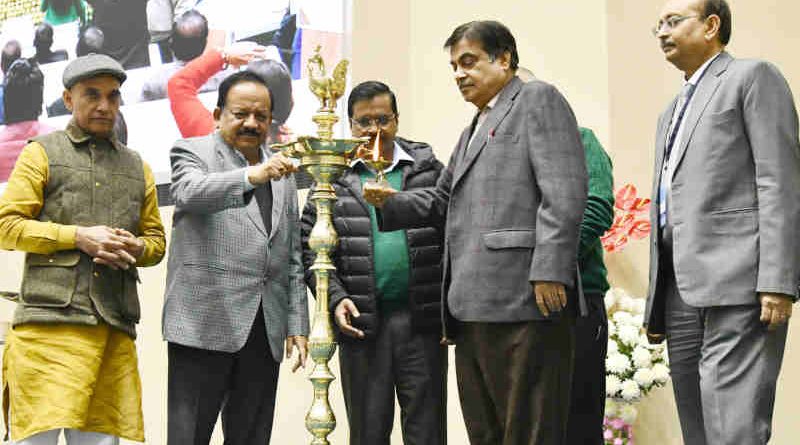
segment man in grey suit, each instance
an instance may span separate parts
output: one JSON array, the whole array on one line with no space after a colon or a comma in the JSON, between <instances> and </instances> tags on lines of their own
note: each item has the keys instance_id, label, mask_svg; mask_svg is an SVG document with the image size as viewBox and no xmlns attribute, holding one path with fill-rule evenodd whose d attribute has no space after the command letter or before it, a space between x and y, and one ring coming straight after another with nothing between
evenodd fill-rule
<instances>
[{"instance_id":1,"label":"man in grey suit","mask_svg":"<svg viewBox=\"0 0 800 445\"><path fill-rule=\"evenodd\" d=\"M446 41L455 78L463 97L479 109L472 124L461 135L449 163L434 188L399 192L381 187L364 186L365 198L381 209L378 215L382 231L433 225L446 219L443 291L445 334L456 342L456 372L463 413L471 444L564 444L574 349L574 317L579 305L577 275L578 233L587 196L586 162L575 118L564 97L552 86L540 81L525 83L516 76L518 57L514 37L504 25L494 21L475 21L458 26Z\"/></svg>"},{"instance_id":2,"label":"man in grey suit","mask_svg":"<svg viewBox=\"0 0 800 445\"><path fill-rule=\"evenodd\" d=\"M294 370L305 363L308 326L307 298L303 277L296 185L290 173L297 170L288 159L279 154L271 154L263 148L271 119L271 100L268 87L260 76L246 71L233 74L220 85L217 107L213 113L219 129L211 135L177 141L171 151L172 175L171 193L175 203L175 208L163 318L163 335L169 343L168 444L208 444L220 409L226 444L267 444L270 438L279 366L285 347L287 358L295 347L299 355Z\"/></svg>"},{"instance_id":3,"label":"man in grey suit","mask_svg":"<svg viewBox=\"0 0 800 445\"><path fill-rule=\"evenodd\" d=\"M651 247L650 285L645 320L652 342L667 338L674 390L685 444L691 445L710 444L765 444L770 438L775 390L785 344L788 320L797 294L800 211L800 153L798 149L798 122L791 91L777 68L765 61L736 59L724 51L731 34L731 12L725 0L671 0L665 5L654 32L668 61L684 73L683 92L670 103L658 121L652 219L654 231Z\"/></svg>"}]
</instances>

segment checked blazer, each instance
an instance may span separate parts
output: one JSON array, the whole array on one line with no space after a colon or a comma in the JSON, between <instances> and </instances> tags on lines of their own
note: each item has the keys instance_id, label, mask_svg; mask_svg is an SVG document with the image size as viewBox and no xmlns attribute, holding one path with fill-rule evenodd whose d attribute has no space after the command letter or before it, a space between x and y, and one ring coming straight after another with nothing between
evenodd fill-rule
<instances>
[{"instance_id":1,"label":"checked blazer","mask_svg":"<svg viewBox=\"0 0 800 445\"><path fill-rule=\"evenodd\" d=\"M175 203L171 245L169 253L166 291L163 315L163 333L165 340L191 347L224 352L236 352L245 344L260 305L263 310L269 344L275 361L281 360L287 335L308 335L309 326L306 288L303 280L297 191L293 176L271 182L273 197L271 233L267 233L256 199L244 190L246 161L215 132L208 136L178 140L170 152L172 171L171 195Z\"/></svg>"}]
</instances>

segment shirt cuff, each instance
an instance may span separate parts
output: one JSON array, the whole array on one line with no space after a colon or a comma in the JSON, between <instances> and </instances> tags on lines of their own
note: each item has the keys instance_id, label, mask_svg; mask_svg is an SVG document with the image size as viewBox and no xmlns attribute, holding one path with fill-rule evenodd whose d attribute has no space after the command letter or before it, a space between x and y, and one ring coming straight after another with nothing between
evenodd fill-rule
<instances>
[{"instance_id":1,"label":"shirt cuff","mask_svg":"<svg viewBox=\"0 0 800 445\"><path fill-rule=\"evenodd\" d=\"M56 243L56 250L70 250L76 248L76 236L77 226L73 225L63 225L58 228L58 231Z\"/></svg>"},{"instance_id":2,"label":"shirt cuff","mask_svg":"<svg viewBox=\"0 0 800 445\"><path fill-rule=\"evenodd\" d=\"M250 168L246 167L244 169L243 167L244 183L244 193L254 190L257 187L249 181L248 169Z\"/></svg>"}]
</instances>

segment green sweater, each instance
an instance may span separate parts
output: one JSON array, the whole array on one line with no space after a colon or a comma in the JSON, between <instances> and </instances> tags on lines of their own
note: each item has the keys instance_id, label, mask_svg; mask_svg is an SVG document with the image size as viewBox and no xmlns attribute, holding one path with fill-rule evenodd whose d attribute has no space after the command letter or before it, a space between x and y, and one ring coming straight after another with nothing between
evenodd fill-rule
<instances>
[{"instance_id":1,"label":"green sweater","mask_svg":"<svg viewBox=\"0 0 800 445\"><path fill-rule=\"evenodd\" d=\"M612 167L611 160L594 134L590 129L580 127L580 132L585 151L589 181L588 188L588 199L580 229L579 260L583 290L585 294L604 294L609 287L600 238L611 226L613 221L613 209L614 201Z\"/></svg>"},{"instance_id":2,"label":"green sweater","mask_svg":"<svg viewBox=\"0 0 800 445\"><path fill-rule=\"evenodd\" d=\"M373 252L373 266L376 295L382 312L388 312L407 305L410 270L408 248L406 234L404 230L385 232L379 230L377 222L375 208L370 205L369 209L371 225ZM386 174L386 179L395 190L402 190L402 169L395 168ZM359 170L362 185L368 180L374 178L374 174L368 169L362 166Z\"/></svg>"},{"instance_id":3,"label":"green sweater","mask_svg":"<svg viewBox=\"0 0 800 445\"><path fill-rule=\"evenodd\" d=\"M72 3L64 15L59 15L59 13L55 11L49 1L43 0L41 4L41 10L45 12L44 21L52 25L59 25L76 21L80 21L82 25L85 21L85 17L86 7L83 0L80 0Z\"/></svg>"}]
</instances>

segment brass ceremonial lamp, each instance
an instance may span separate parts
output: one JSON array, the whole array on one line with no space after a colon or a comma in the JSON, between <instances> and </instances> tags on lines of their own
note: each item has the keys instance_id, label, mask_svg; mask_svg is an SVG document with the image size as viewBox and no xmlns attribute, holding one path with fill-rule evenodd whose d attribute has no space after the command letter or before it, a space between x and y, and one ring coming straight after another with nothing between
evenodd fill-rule
<instances>
[{"instance_id":1,"label":"brass ceremonial lamp","mask_svg":"<svg viewBox=\"0 0 800 445\"><path fill-rule=\"evenodd\" d=\"M332 127L340 120L335 113L337 100L344 94L348 60L342 60L336 65L331 78L327 77L319 45L307 65L310 89L321 101L322 106L311 119L318 125L317 136L302 136L288 143L271 145L274 149L278 149L286 156L299 159L301 167L313 177L315 183L309 198L316 205L317 219L309 237L309 247L317 254L313 265L316 281L316 307L309 340L309 348L314 367L309 377L314 389L314 398L306 417L306 428L314 436L311 445L326 445L330 443L327 438L336 426L336 419L329 402L329 385L334 379L328 364L336 349L329 307L328 283L330 270L336 270L330 257L338 243L338 237L332 222L332 209L336 196L332 183L348 168L352 159L356 154L356 148L366 143L369 138L334 139Z\"/></svg>"}]
</instances>

